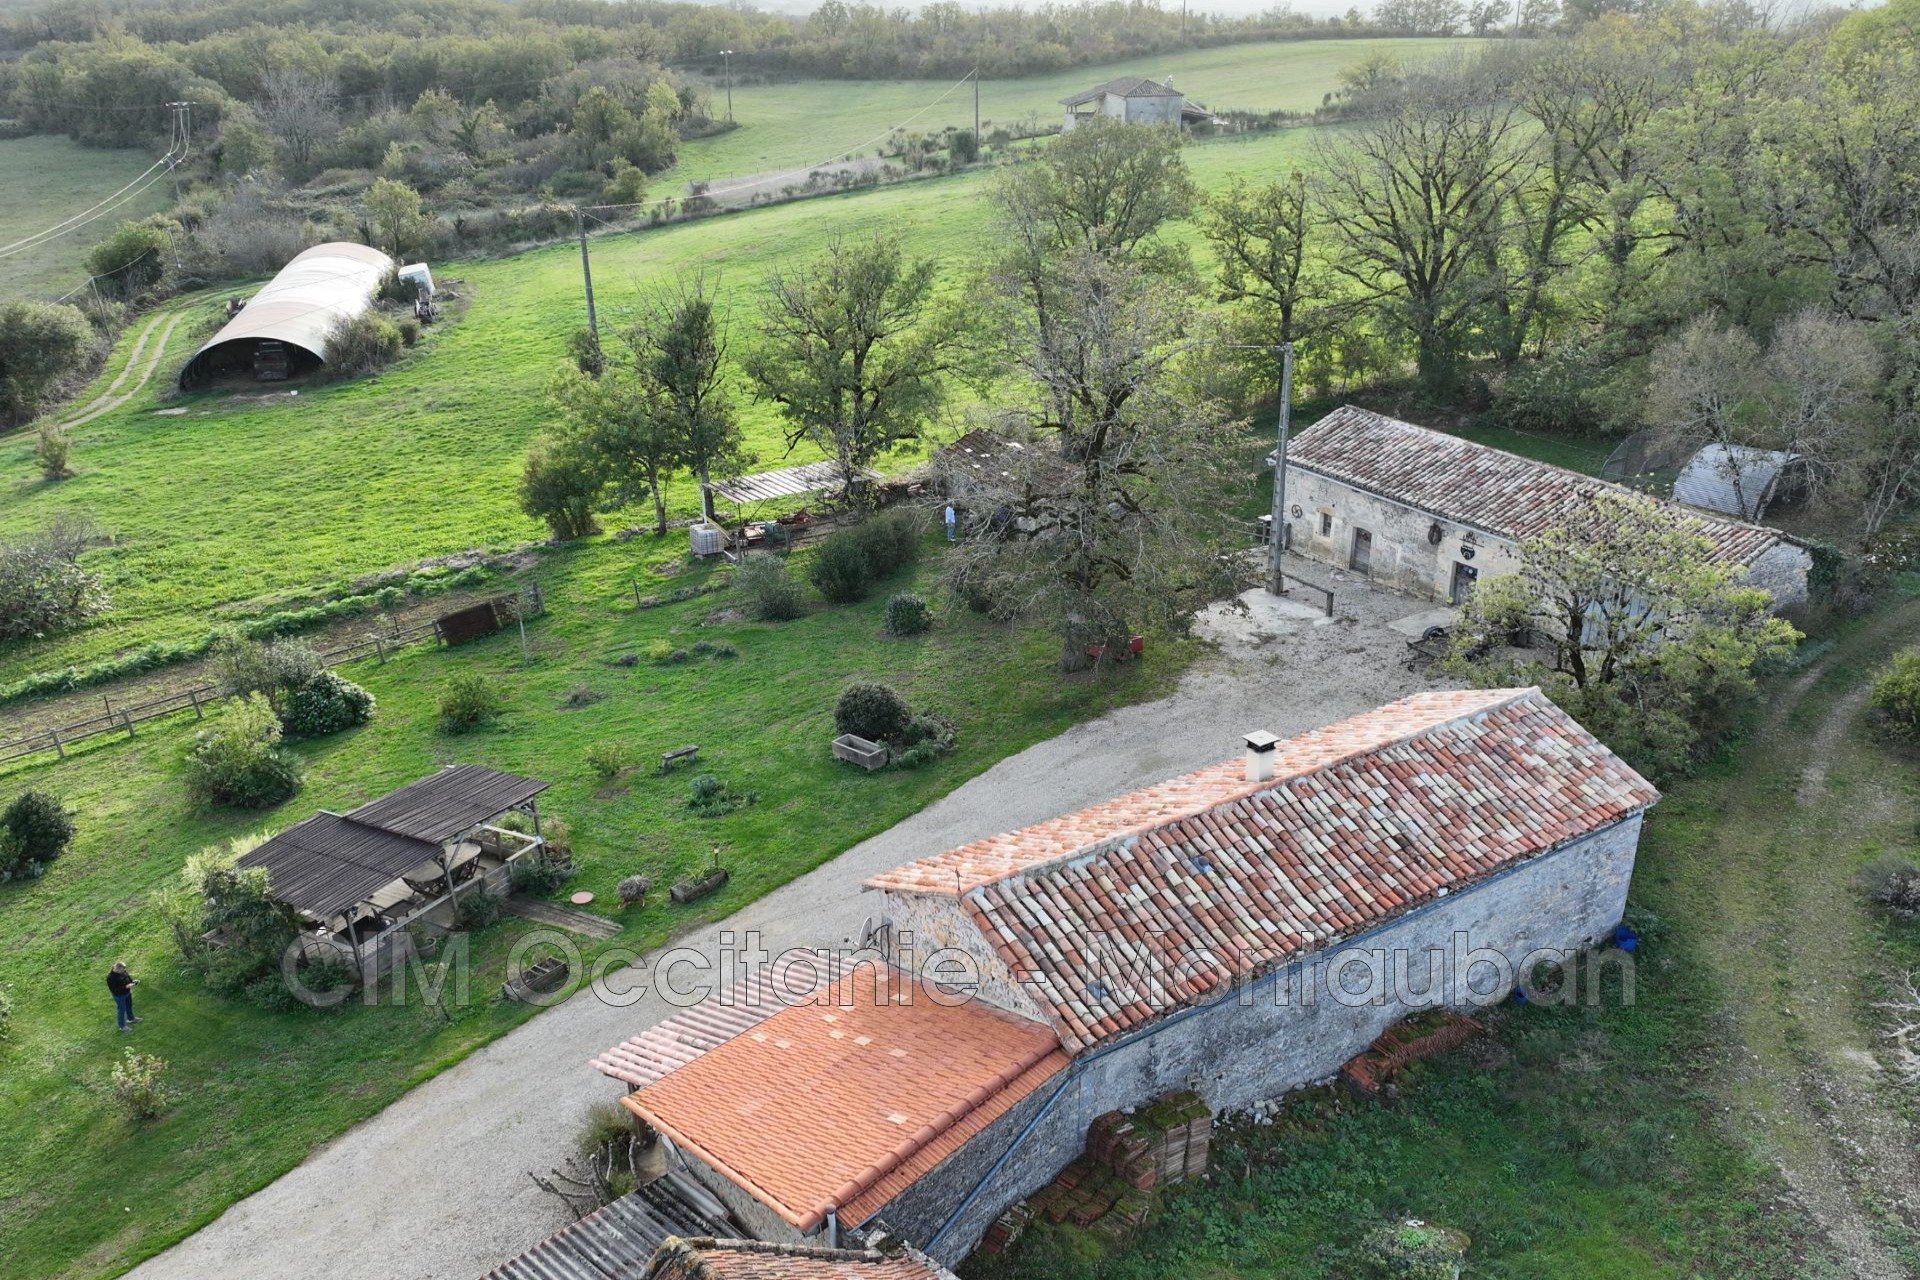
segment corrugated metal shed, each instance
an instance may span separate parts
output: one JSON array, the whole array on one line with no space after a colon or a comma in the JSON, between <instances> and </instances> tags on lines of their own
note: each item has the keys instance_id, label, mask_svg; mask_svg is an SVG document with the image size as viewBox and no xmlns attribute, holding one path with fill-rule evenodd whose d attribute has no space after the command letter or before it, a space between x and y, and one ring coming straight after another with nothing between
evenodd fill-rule
<instances>
[{"instance_id":1,"label":"corrugated metal shed","mask_svg":"<svg viewBox=\"0 0 1920 1280\"><path fill-rule=\"evenodd\" d=\"M457 764L350 811L346 816L359 823L438 844L522 804L547 789L551 784L475 765Z\"/></svg>"},{"instance_id":2,"label":"corrugated metal shed","mask_svg":"<svg viewBox=\"0 0 1920 1280\"><path fill-rule=\"evenodd\" d=\"M1673 497L1689 506L1753 520L1771 499L1774 490L1797 460L1791 453L1714 442L1696 452L1674 480Z\"/></svg>"},{"instance_id":3,"label":"corrugated metal shed","mask_svg":"<svg viewBox=\"0 0 1920 1280\"><path fill-rule=\"evenodd\" d=\"M715 482L709 486L712 491L737 504L801 496L840 488L841 476L837 463L825 460L772 471L752 474ZM878 479L877 473L866 471L859 477L868 480Z\"/></svg>"},{"instance_id":4,"label":"corrugated metal shed","mask_svg":"<svg viewBox=\"0 0 1920 1280\"><path fill-rule=\"evenodd\" d=\"M282 832L237 860L240 868L266 868L274 897L290 906L325 920L363 901L423 861L440 856L442 849L438 844L369 826L329 812L321 812Z\"/></svg>"},{"instance_id":5,"label":"corrugated metal shed","mask_svg":"<svg viewBox=\"0 0 1920 1280\"><path fill-rule=\"evenodd\" d=\"M640 1275L649 1259L668 1237L730 1236L738 1233L729 1221L712 1213L679 1183L684 1175L668 1174L584 1217L515 1258L487 1273L481 1280L629 1280Z\"/></svg>"},{"instance_id":6,"label":"corrugated metal shed","mask_svg":"<svg viewBox=\"0 0 1920 1280\"><path fill-rule=\"evenodd\" d=\"M385 275L395 267L392 258L377 249L348 242L333 242L310 248L295 257L184 365L178 383L184 389L206 372L210 355L227 344L252 344L268 339L301 349L323 362L327 332L339 321L365 312Z\"/></svg>"}]
</instances>

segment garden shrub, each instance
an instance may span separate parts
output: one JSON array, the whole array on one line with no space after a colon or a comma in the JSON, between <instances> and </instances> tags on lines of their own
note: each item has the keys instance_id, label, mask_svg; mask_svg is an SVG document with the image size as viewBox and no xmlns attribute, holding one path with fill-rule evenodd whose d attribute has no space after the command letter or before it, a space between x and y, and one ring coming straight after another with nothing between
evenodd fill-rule
<instances>
[{"instance_id":1,"label":"garden shrub","mask_svg":"<svg viewBox=\"0 0 1920 1280\"><path fill-rule=\"evenodd\" d=\"M717 659L732 659L739 657L739 649L733 644L729 642L722 642L714 647L713 656Z\"/></svg>"},{"instance_id":2,"label":"garden shrub","mask_svg":"<svg viewBox=\"0 0 1920 1280\"><path fill-rule=\"evenodd\" d=\"M870 574L876 582L918 561L922 545L923 529L919 513L908 509L895 509L872 518L855 529L867 557Z\"/></svg>"},{"instance_id":3,"label":"garden shrub","mask_svg":"<svg viewBox=\"0 0 1920 1280\"><path fill-rule=\"evenodd\" d=\"M465 932L479 932L497 923L503 913L503 903L499 896L485 891L479 885L471 885L458 895L453 916L454 930Z\"/></svg>"},{"instance_id":4,"label":"garden shrub","mask_svg":"<svg viewBox=\"0 0 1920 1280\"><path fill-rule=\"evenodd\" d=\"M645 875L637 874L622 878L617 884L617 894L623 906L630 906L644 902L645 898L652 888L652 877Z\"/></svg>"},{"instance_id":5,"label":"garden shrub","mask_svg":"<svg viewBox=\"0 0 1920 1280\"><path fill-rule=\"evenodd\" d=\"M746 595L749 609L755 618L765 621L785 621L799 617L804 611L803 588L793 577L784 558L763 552L749 553L733 574L733 581Z\"/></svg>"},{"instance_id":6,"label":"garden shrub","mask_svg":"<svg viewBox=\"0 0 1920 1280\"><path fill-rule=\"evenodd\" d=\"M891 635L904 637L924 633L931 625L931 612L925 600L915 593L900 593L888 598L885 615L885 629Z\"/></svg>"},{"instance_id":7,"label":"garden shrub","mask_svg":"<svg viewBox=\"0 0 1920 1280\"><path fill-rule=\"evenodd\" d=\"M710 640L703 639L696 642L690 649L693 654L699 656L709 656L715 653L716 645Z\"/></svg>"},{"instance_id":8,"label":"garden shrub","mask_svg":"<svg viewBox=\"0 0 1920 1280\"><path fill-rule=\"evenodd\" d=\"M295 792L300 784L293 760L281 749L282 726L265 697L258 692L231 700L214 724L194 734L187 756L187 780L190 793L197 802L258 809L281 803Z\"/></svg>"},{"instance_id":9,"label":"garden shrub","mask_svg":"<svg viewBox=\"0 0 1920 1280\"><path fill-rule=\"evenodd\" d=\"M300 933L295 912L272 897L264 868L240 869L236 859L264 841L256 836L205 849L189 857L176 887L162 897L160 908L184 960L216 995L240 995L268 1010L291 1007L291 997L280 974L281 955ZM216 931L225 941L215 948L203 940Z\"/></svg>"},{"instance_id":10,"label":"garden shrub","mask_svg":"<svg viewBox=\"0 0 1920 1280\"><path fill-rule=\"evenodd\" d=\"M704 773L693 777L690 787L689 810L701 817L718 817L756 801L757 793L734 793L727 784L711 773Z\"/></svg>"},{"instance_id":11,"label":"garden shrub","mask_svg":"<svg viewBox=\"0 0 1920 1280\"><path fill-rule=\"evenodd\" d=\"M367 723L376 705L373 696L362 687L334 673L324 671L288 696L281 716L282 724L287 733L296 738L311 738L324 736Z\"/></svg>"},{"instance_id":12,"label":"garden shrub","mask_svg":"<svg viewBox=\"0 0 1920 1280\"><path fill-rule=\"evenodd\" d=\"M837 605L863 600L870 592L873 578L865 544L857 528L834 533L821 543L809 569L809 580L825 599Z\"/></svg>"},{"instance_id":13,"label":"garden shrub","mask_svg":"<svg viewBox=\"0 0 1920 1280\"><path fill-rule=\"evenodd\" d=\"M912 718L909 706L899 693L883 683L860 682L848 686L840 696L835 709L835 727L840 734L852 734L876 743L897 740L906 729Z\"/></svg>"},{"instance_id":14,"label":"garden shrub","mask_svg":"<svg viewBox=\"0 0 1920 1280\"><path fill-rule=\"evenodd\" d=\"M413 348L421 338L422 329L419 321L411 316L403 316L396 323L396 329L404 348Z\"/></svg>"},{"instance_id":15,"label":"garden shrub","mask_svg":"<svg viewBox=\"0 0 1920 1280\"><path fill-rule=\"evenodd\" d=\"M78 560L98 535L90 518L62 513L36 529L0 539L0 640L36 638L78 625L109 609L111 601L98 574L82 567Z\"/></svg>"},{"instance_id":16,"label":"garden shrub","mask_svg":"<svg viewBox=\"0 0 1920 1280\"><path fill-rule=\"evenodd\" d=\"M336 379L345 379L377 372L397 359L402 349L402 338L399 330L387 319L373 311L365 311L355 316L336 321L328 331L323 345L328 377Z\"/></svg>"},{"instance_id":17,"label":"garden shrub","mask_svg":"<svg viewBox=\"0 0 1920 1280\"><path fill-rule=\"evenodd\" d=\"M55 796L42 790L29 789L16 796L0 814L0 882L18 878L36 877L69 846L76 832L72 815Z\"/></svg>"},{"instance_id":18,"label":"garden shrub","mask_svg":"<svg viewBox=\"0 0 1920 1280\"><path fill-rule=\"evenodd\" d=\"M1363 1240L1362 1250L1368 1264L1366 1274L1381 1280L1455 1280L1470 1242L1465 1234L1453 1229L1410 1219L1376 1229Z\"/></svg>"},{"instance_id":19,"label":"garden shrub","mask_svg":"<svg viewBox=\"0 0 1920 1280\"><path fill-rule=\"evenodd\" d=\"M326 673L325 663L308 641L281 637L254 639L233 628L220 632L213 643L210 669L222 697L243 698L255 693L262 694L277 713L282 712L292 692L306 687Z\"/></svg>"},{"instance_id":20,"label":"garden shrub","mask_svg":"<svg viewBox=\"0 0 1920 1280\"><path fill-rule=\"evenodd\" d=\"M691 655L687 649L675 648L668 654L668 661L674 664L683 664L691 660Z\"/></svg>"},{"instance_id":21,"label":"garden shrub","mask_svg":"<svg viewBox=\"0 0 1920 1280\"><path fill-rule=\"evenodd\" d=\"M657 663L663 663L669 660L674 652L674 647L670 641L663 639L657 639L650 642L647 647L647 656L650 661Z\"/></svg>"},{"instance_id":22,"label":"garden shrub","mask_svg":"<svg viewBox=\"0 0 1920 1280\"><path fill-rule=\"evenodd\" d=\"M1878 678L1871 692L1871 705L1883 724L1895 735L1908 739L1920 739L1920 645L1901 650L1895 655L1887 671Z\"/></svg>"},{"instance_id":23,"label":"garden shrub","mask_svg":"<svg viewBox=\"0 0 1920 1280\"><path fill-rule=\"evenodd\" d=\"M134 1120L146 1120L158 1116L172 1101L173 1092L164 1081L170 1064L157 1056L142 1054L129 1047L124 1056L112 1069L112 1097Z\"/></svg>"},{"instance_id":24,"label":"garden shrub","mask_svg":"<svg viewBox=\"0 0 1920 1280\"><path fill-rule=\"evenodd\" d=\"M510 879L514 892L536 895L548 894L559 888L569 876L569 869L558 859L550 856L543 850L521 858L513 864Z\"/></svg>"},{"instance_id":25,"label":"garden shrub","mask_svg":"<svg viewBox=\"0 0 1920 1280\"><path fill-rule=\"evenodd\" d=\"M0 985L0 1041L5 1041L11 1037L14 1010L14 1004L11 986Z\"/></svg>"},{"instance_id":26,"label":"garden shrub","mask_svg":"<svg viewBox=\"0 0 1920 1280\"><path fill-rule=\"evenodd\" d=\"M586 760L593 773L605 782L618 777L625 768L629 759L628 749L624 743L614 742L604 742L591 745L586 752Z\"/></svg>"},{"instance_id":27,"label":"garden shrub","mask_svg":"<svg viewBox=\"0 0 1920 1280\"><path fill-rule=\"evenodd\" d=\"M1870 893L1875 902L1888 913L1904 920L1920 920L1920 865L1896 861L1879 863L1870 873Z\"/></svg>"},{"instance_id":28,"label":"garden shrub","mask_svg":"<svg viewBox=\"0 0 1920 1280\"><path fill-rule=\"evenodd\" d=\"M494 721L499 714L500 697L486 678L475 672L463 672L454 676L443 689L439 704L439 727L444 733L461 734L473 731Z\"/></svg>"}]
</instances>

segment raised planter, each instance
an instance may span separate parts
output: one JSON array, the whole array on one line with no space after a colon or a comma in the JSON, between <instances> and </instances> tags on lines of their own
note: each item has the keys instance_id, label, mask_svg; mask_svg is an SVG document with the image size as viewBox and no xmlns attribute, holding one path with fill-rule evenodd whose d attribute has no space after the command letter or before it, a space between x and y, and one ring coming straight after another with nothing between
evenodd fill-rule
<instances>
[{"instance_id":1,"label":"raised planter","mask_svg":"<svg viewBox=\"0 0 1920 1280\"><path fill-rule=\"evenodd\" d=\"M886 745L875 743L854 734L844 734L833 740L832 746L835 757L840 760L855 764L869 771L884 767L889 761L889 751Z\"/></svg>"},{"instance_id":2,"label":"raised planter","mask_svg":"<svg viewBox=\"0 0 1920 1280\"><path fill-rule=\"evenodd\" d=\"M729 874L724 868L715 868L700 877L675 884L669 891L670 897L675 903L684 904L698 900L716 892L728 882Z\"/></svg>"},{"instance_id":3,"label":"raised planter","mask_svg":"<svg viewBox=\"0 0 1920 1280\"><path fill-rule=\"evenodd\" d=\"M552 992L565 983L570 973L569 967L565 960L555 956L542 959L522 973L520 977L503 985L502 994L509 999L524 1002L532 995Z\"/></svg>"}]
</instances>

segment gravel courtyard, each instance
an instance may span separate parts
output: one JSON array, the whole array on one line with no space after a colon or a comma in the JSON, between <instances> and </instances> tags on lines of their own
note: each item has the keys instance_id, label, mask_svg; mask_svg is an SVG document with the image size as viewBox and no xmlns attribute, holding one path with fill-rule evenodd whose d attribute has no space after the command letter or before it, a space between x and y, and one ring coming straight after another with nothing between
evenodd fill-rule
<instances>
[{"instance_id":1,"label":"gravel courtyard","mask_svg":"<svg viewBox=\"0 0 1920 1280\"><path fill-rule=\"evenodd\" d=\"M130 1273L142 1280L243 1280L323 1273L335 1280L467 1280L565 1225L567 1212L529 1181L567 1156L581 1111L590 1103L617 1096L617 1087L586 1065L600 1051L677 1011L655 993L626 1008L612 1007L585 990L419 1087L191 1237ZM1363 711L1437 682L1406 670L1406 628L1417 636L1430 607L1297 563L1299 575L1336 589L1336 617L1327 620L1311 591L1280 602L1250 591L1245 610L1216 605L1197 626L1217 646L1162 700L1113 712L1008 758L921 812L733 915L679 941L712 956L719 932L759 930L767 950L849 943L878 904L859 890L865 877L910 859L1105 799L1117 793L1234 756L1242 734L1259 728L1286 736Z\"/></svg>"}]
</instances>

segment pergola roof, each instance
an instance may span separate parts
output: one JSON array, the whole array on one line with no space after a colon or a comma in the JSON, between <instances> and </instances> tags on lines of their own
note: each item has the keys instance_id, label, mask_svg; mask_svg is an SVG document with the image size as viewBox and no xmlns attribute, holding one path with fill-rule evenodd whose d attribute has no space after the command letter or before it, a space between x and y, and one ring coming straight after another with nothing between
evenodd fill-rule
<instances>
[{"instance_id":1,"label":"pergola roof","mask_svg":"<svg viewBox=\"0 0 1920 1280\"><path fill-rule=\"evenodd\" d=\"M399 878L412 867L443 853L439 844L370 826L324 810L284 831L238 859L240 868L265 867L274 898L324 921L352 907Z\"/></svg>"},{"instance_id":2,"label":"pergola roof","mask_svg":"<svg viewBox=\"0 0 1920 1280\"><path fill-rule=\"evenodd\" d=\"M837 462L823 460L781 469L736 477L711 483L708 489L735 503L745 503L800 496L839 488L843 480ZM863 470L860 479L877 479L877 473Z\"/></svg>"},{"instance_id":3,"label":"pergola roof","mask_svg":"<svg viewBox=\"0 0 1920 1280\"><path fill-rule=\"evenodd\" d=\"M522 804L547 789L548 783L475 765L456 764L350 811L346 816L360 824L438 844Z\"/></svg>"}]
</instances>

